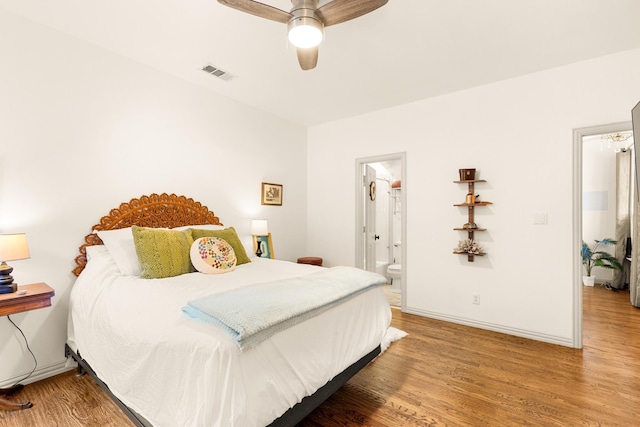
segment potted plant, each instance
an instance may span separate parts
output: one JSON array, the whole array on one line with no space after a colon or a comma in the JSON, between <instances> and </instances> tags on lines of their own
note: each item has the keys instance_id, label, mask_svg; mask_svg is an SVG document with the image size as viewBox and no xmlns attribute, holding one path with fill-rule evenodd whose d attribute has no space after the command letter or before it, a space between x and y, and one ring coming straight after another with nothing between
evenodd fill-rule
<instances>
[{"instance_id":1,"label":"potted plant","mask_svg":"<svg viewBox=\"0 0 640 427\"><path fill-rule=\"evenodd\" d=\"M608 238L601 240L595 240L596 243L592 249L586 242L582 241L582 263L585 267L586 271L586 276L583 276L583 284L586 286L594 286L594 278L591 274L593 268L598 267L622 271L622 266L616 257L610 254L611 253L598 249L603 245L616 245L618 241Z\"/></svg>"}]
</instances>

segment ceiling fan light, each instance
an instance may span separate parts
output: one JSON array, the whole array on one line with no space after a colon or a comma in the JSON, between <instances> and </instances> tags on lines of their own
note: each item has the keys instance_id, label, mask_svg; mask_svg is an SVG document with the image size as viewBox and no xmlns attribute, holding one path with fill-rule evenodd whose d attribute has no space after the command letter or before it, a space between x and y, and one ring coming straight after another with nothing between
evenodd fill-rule
<instances>
[{"instance_id":1,"label":"ceiling fan light","mask_svg":"<svg viewBox=\"0 0 640 427\"><path fill-rule=\"evenodd\" d=\"M321 23L313 18L305 16L291 19L288 24L288 40L295 46L301 48L310 48L318 46L321 42L323 38L323 27Z\"/></svg>"}]
</instances>

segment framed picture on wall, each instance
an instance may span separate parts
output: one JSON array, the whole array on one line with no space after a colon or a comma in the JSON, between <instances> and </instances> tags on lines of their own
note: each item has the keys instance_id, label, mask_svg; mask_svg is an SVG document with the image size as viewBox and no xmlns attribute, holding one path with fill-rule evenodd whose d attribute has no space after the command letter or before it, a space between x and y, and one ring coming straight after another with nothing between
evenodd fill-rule
<instances>
[{"instance_id":1,"label":"framed picture on wall","mask_svg":"<svg viewBox=\"0 0 640 427\"><path fill-rule=\"evenodd\" d=\"M253 236L254 249L254 253L256 253L259 245L262 253L260 256L262 258L268 258L273 259L274 257L271 233L269 233L268 236Z\"/></svg>"},{"instance_id":2,"label":"framed picture on wall","mask_svg":"<svg viewBox=\"0 0 640 427\"><path fill-rule=\"evenodd\" d=\"M263 205L272 205L281 206L282 204L283 186L279 184L266 183L262 182L261 203Z\"/></svg>"}]
</instances>

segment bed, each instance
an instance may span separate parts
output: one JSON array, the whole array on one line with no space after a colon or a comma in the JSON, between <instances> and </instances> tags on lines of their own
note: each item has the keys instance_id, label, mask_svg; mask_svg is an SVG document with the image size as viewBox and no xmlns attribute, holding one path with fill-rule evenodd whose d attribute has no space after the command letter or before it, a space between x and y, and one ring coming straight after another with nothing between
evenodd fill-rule
<instances>
[{"instance_id":1,"label":"bed","mask_svg":"<svg viewBox=\"0 0 640 427\"><path fill-rule=\"evenodd\" d=\"M391 310L379 283L369 284L339 300L314 311L305 308L305 314L254 340L242 341L218 325L194 316L188 309L200 301L225 302L235 298L249 304L251 299L276 300L276 305L287 299L278 286L290 292L316 280L328 282L328 286L342 286L341 278L355 275L360 280L376 279L348 269L342 270L256 257L244 248L237 248L243 238L231 227L225 227L214 213L194 199L172 194L154 194L134 199L113 209L94 226L79 249L74 274L78 277L71 291L66 355L96 379L137 426L294 426L368 363L378 356L390 330ZM149 269L164 268L169 262L151 264L140 256L138 266L132 250L140 252L140 233L183 237L178 233L186 233L194 239L198 233L228 233L231 228L235 234L228 239L238 255L234 269L223 274L204 274L194 270L164 277L147 278ZM255 308L245 306L234 311L239 317ZM283 310L279 305L277 310L255 309L270 313Z\"/></svg>"}]
</instances>

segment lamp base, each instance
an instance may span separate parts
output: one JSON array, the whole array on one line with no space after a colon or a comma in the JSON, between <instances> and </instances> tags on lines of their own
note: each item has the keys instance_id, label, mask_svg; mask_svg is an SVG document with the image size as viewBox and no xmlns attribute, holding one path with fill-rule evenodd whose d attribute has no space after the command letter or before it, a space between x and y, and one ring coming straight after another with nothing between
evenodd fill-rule
<instances>
[{"instance_id":1,"label":"lamp base","mask_svg":"<svg viewBox=\"0 0 640 427\"><path fill-rule=\"evenodd\" d=\"M15 283L11 283L13 284L5 285L0 285L0 294L12 293L17 291L17 284Z\"/></svg>"},{"instance_id":2,"label":"lamp base","mask_svg":"<svg viewBox=\"0 0 640 427\"><path fill-rule=\"evenodd\" d=\"M256 240L257 246L256 253L255 253L257 257L262 257L261 244L261 238L258 236L256 236Z\"/></svg>"},{"instance_id":3,"label":"lamp base","mask_svg":"<svg viewBox=\"0 0 640 427\"><path fill-rule=\"evenodd\" d=\"M13 276L11 276L12 271L13 273L13 268L10 266L4 261L3 260L0 264L0 286L11 285L13 282Z\"/></svg>"}]
</instances>

